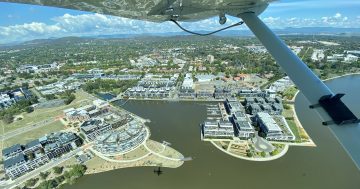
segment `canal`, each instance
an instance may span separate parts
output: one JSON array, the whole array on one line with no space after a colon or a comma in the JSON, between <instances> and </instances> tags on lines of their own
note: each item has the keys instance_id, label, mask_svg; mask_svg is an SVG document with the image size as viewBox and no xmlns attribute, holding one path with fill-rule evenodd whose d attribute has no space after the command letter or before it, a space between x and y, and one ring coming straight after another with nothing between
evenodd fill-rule
<instances>
[{"instance_id":1,"label":"canal","mask_svg":"<svg viewBox=\"0 0 360 189\"><path fill-rule=\"evenodd\" d=\"M173 148L179 151L185 156L191 156L193 160L185 163L180 168L174 169L164 168L164 174L160 176L155 175L152 167L132 168L111 171L83 177L76 184L64 186L68 189L97 189L101 188L118 189L122 188L131 189L175 189L194 188L198 189L241 188L250 188L255 189L259 188L276 189L286 188L297 189L313 188L320 189L360 189L360 172L327 128L317 121L315 114L307 109L307 103L303 96L299 95L296 100L296 109L303 125L318 147L291 147L285 156L277 160L266 162L255 162L237 159L223 153L207 142L200 141L200 130L199 125L206 117L206 103L182 102L132 101L127 103L122 107L144 118L152 120L147 124L151 130L151 138L158 141L167 141L171 143ZM351 107L359 117L360 109L359 97L360 91L360 76L346 76L326 83L335 91L349 93L344 99L346 103L357 102L357 106Z\"/></svg>"}]
</instances>

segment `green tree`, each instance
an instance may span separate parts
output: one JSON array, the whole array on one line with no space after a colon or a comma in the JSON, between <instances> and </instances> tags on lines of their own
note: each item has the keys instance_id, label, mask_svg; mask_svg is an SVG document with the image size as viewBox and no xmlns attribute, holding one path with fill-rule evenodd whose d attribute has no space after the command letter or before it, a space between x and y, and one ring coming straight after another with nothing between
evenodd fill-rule
<instances>
[{"instance_id":1,"label":"green tree","mask_svg":"<svg viewBox=\"0 0 360 189\"><path fill-rule=\"evenodd\" d=\"M53 94L49 94L44 96L46 99L47 100L51 100L56 99L56 96Z\"/></svg>"},{"instance_id":2,"label":"green tree","mask_svg":"<svg viewBox=\"0 0 360 189\"><path fill-rule=\"evenodd\" d=\"M4 123L9 124L13 122L14 118L14 116L10 113L8 113L4 115L3 118Z\"/></svg>"},{"instance_id":3,"label":"green tree","mask_svg":"<svg viewBox=\"0 0 360 189\"><path fill-rule=\"evenodd\" d=\"M261 154L262 157L265 157L266 156L266 152L262 151Z\"/></svg>"},{"instance_id":4,"label":"green tree","mask_svg":"<svg viewBox=\"0 0 360 189\"><path fill-rule=\"evenodd\" d=\"M37 86L40 86L41 84L41 82L37 80L35 82L34 80L34 84Z\"/></svg>"},{"instance_id":5,"label":"green tree","mask_svg":"<svg viewBox=\"0 0 360 189\"><path fill-rule=\"evenodd\" d=\"M279 154L279 153L278 149L276 149L271 152L270 153L271 157L272 156Z\"/></svg>"},{"instance_id":6,"label":"green tree","mask_svg":"<svg viewBox=\"0 0 360 189\"><path fill-rule=\"evenodd\" d=\"M38 181L38 179L32 179L34 178L30 179L25 182L25 186L30 187L34 186Z\"/></svg>"},{"instance_id":7,"label":"green tree","mask_svg":"<svg viewBox=\"0 0 360 189\"><path fill-rule=\"evenodd\" d=\"M34 108L30 106L29 106L25 108L25 111L28 113L30 113L34 111Z\"/></svg>"},{"instance_id":8,"label":"green tree","mask_svg":"<svg viewBox=\"0 0 360 189\"><path fill-rule=\"evenodd\" d=\"M53 168L54 173L57 174L61 174L63 171L63 167L62 167L57 166Z\"/></svg>"},{"instance_id":9,"label":"green tree","mask_svg":"<svg viewBox=\"0 0 360 189\"><path fill-rule=\"evenodd\" d=\"M40 178L44 180L47 178L50 173L48 172L40 172Z\"/></svg>"}]
</instances>

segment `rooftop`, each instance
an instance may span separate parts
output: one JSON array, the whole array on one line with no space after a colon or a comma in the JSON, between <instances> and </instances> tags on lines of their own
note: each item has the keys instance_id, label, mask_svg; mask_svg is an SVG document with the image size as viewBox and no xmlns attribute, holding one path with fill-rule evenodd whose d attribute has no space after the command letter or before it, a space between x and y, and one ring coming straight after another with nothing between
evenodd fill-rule
<instances>
[{"instance_id":1,"label":"rooftop","mask_svg":"<svg viewBox=\"0 0 360 189\"><path fill-rule=\"evenodd\" d=\"M236 121L235 123L237 127L241 130L245 129L250 130L248 129L253 129L249 122L245 121Z\"/></svg>"},{"instance_id":2,"label":"rooftop","mask_svg":"<svg viewBox=\"0 0 360 189\"><path fill-rule=\"evenodd\" d=\"M282 130L274 119L267 113L263 112L259 112L258 114L257 112L257 116L261 119L263 123L267 128L270 131L279 131L281 132Z\"/></svg>"},{"instance_id":3,"label":"rooftop","mask_svg":"<svg viewBox=\"0 0 360 189\"><path fill-rule=\"evenodd\" d=\"M27 143L25 146L25 149L28 149L38 145L40 145L39 139L36 139L32 141Z\"/></svg>"},{"instance_id":4,"label":"rooftop","mask_svg":"<svg viewBox=\"0 0 360 189\"><path fill-rule=\"evenodd\" d=\"M22 149L22 146L20 144L16 144L14 145L9 147L2 150L2 154L4 155L5 154L9 154Z\"/></svg>"},{"instance_id":5,"label":"rooftop","mask_svg":"<svg viewBox=\"0 0 360 189\"><path fill-rule=\"evenodd\" d=\"M8 168L13 166L20 162L25 161L25 158L24 154L20 154L12 158L8 159L4 161L4 168Z\"/></svg>"}]
</instances>

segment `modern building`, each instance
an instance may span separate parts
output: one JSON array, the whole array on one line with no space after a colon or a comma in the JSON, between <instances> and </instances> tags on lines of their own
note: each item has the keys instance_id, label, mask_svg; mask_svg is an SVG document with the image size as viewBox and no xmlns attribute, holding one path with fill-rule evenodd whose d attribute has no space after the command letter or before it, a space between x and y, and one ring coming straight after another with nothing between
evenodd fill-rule
<instances>
[{"instance_id":1,"label":"modern building","mask_svg":"<svg viewBox=\"0 0 360 189\"><path fill-rule=\"evenodd\" d=\"M272 107L270 106L272 105L266 104L260 104L260 108L261 108L263 112L267 112L271 115L274 114L273 111Z\"/></svg>"},{"instance_id":2,"label":"modern building","mask_svg":"<svg viewBox=\"0 0 360 189\"><path fill-rule=\"evenodd\" d=\"M358 61L359 57L356 56L351 54L347 54L345 58L344 56L344 62L349 63Z\"/></svg>"},{"instance_id":3,"label":"modern building","mask_svg":"<svg viewBox=\"0 0 360 189\"><path fill-rule=\"evenodd\" d=\"M63 111L64 113L65 118L71 122L78 122L76 121L80 122L85 121L90 119L90 117L87 111L85 110L81 110L73 108L71 108Z\"/></svg>"},{"instance_id":4,"label":"modern building","mask_svg":"<svg viewBox=\"0 0 360 189\"><path fill-rule=\"evenodd\" d=\"M147 131L143 125L143 124L136 121L130 121L126 128L111 131L96 138L94 149L104 155L109 156L123 154L133 150L143 143L146 139Z\"/></svg>"},{"instance_id":5,"label":"modern building","mask_svg":"<svg viewBox=\"0 0 360 189\"><path fill-rule=\"evenodd\" d=\"M241 139L247 139L251 138L255 136L255 131L254 129L249 122L246 116L243 112L235 112L232 116L232 122L234 123L235 127L235 134Z\"/></svg>"},{"instance_id":6,"label":"modern building","mask_svg":"<svg viewBox=\"0 0 360 189\"><path fill-rule=\"evenodd\" d=\"M254 103L255 103L255 98L253 97L246 97L244 101L244 102L247 107Z\"/></svg>"},{"instance_id":7,"label":"modern building","mask_svg":"<svg viewBox=\"0 0 360 189\"><path fill-rule=\"evenodd\" d=\"M198 82L202 83L200 82L209 82L216 78L217 77L211 74L199 74L194 77L198 80Z\"/></svg>"},{"instance_id":8,"label":"modern building","mask_svg":"<svg viewBox=\"0 0 360 189\"><path fill-rule=\"evenodd\" d=\"M228 98L224 103L227 113L229 114L240 111L244 111L244 108L242 104L238 101L230 101Z\"/></svg>"},{"instance_id":9,"label":"modern building","mask_svg":"<svg viewBox=\"0 0 360 189\"><path fill-rule=\"evenodd\" d=\"M81 141L79 137L73 133L61 132L53 133L32 141L31 141L23 146L19 144L17 144L3 150L3 156L5 173L12 179L22 175L29 171L33 170L47 163L52 159L60 156L76 148L81 145Z\"/></svg>"},{"instance_id":10,"label":"modern building","mask_svg":"<svg viewBox=\"0 0 360 189\"><path fill-rule=\"evenodd\" d=\"M250 114L252 115L256 115L258 113L263 111L259 105L260 104L253 103L255 104L250 104L247 109Z\"/></svg>"},{"instance_id":11,"label":"modern building","mask_svg":"<svg viewBox=\"0 0 360 189\"><path fill-rule=\"evenodd\" d=\"M34 139L36 140L33 140L27 143L24 147L23 153L26 154L33 153L41 148L42 148L42 146L40 142L39 143L39 139Z\"/></svg>"},{"instance_id":12,"label":"modern building","mask_svg":"<svg viewBox=\"0 0 360 189\"><path fill-rule=\"evenodd\" d=\"M273 114L277 115L281 115L283 111L283 105L278 103L275 103L271 105L273 110Z\"/></svg>"},{"instance_id":13,"label":"modern building","mask_svg":"<svg viewBox=\"0 0 360 189\"><path fill-rule=\"evenodd\" d=\"M193 89L193 83L194 85L193 79L191 73L187 73L184 78L184 80L182 84L182 88L185 89Z\"/></svg>"},{"instance_id":14,"label":"modern building","mask_svg":"<svg viewBox=\"0 0 360 189\"><path fill-rule=\"evenodd\" d=\"M265 103L265 99L261 97L255 97L254 99L256 103L260 104L264 104Z\"/></svg>"},{"instance_id":15,"label":"modern building","mask_svg":"<svg viewBox=\"0 0 360 189\"><path fill-rule=\"evenodd\" d=\"M3 109L5 109L9 107L17 102L22 100L29 99L32 97L32 94L28 89L24 88L19 88L11 91L0 93L0 110Z\"/></svg>"},{"instance_id":16,"label":"modern building","mask_svg":"<svg viewBox=\"0 0 360 189\"><path fill-rule=\"evenodd\" d=\"M110 107L108 102L101 100L94 100L93 103L93 105L87 105L76 109L74 108L67 109L63 111L64 113L65 118L66 118L71 122L81 122L89 120L91 118L96 117L102 114L109 112L109 107Z\"/></svg>"},{"instance_id":17,"label":"modern building","mask_svg":"<svg viewBox=\"0 0 360 189\"><path fill-rule=\"evenodd\" d=\"M234 132L234 128L232 123L223 121L205 121L202 126L202 135L203 139L231 139L235 136Z\"/></svg>"},{"instance_id":18,"label":"modern building","mask_svg":"<svg viewBox=\"0 0 360 189\"><path fill-rule=\"evenodd\" d=\"M232 96L232 91L230 89L224 88L215 88L214 95L215 98L218 99L222 99L231 98Z\"/></svg>"},{"instance_id":19,"label":"modern building","mask_svg":"<svg viewBox=\"0 0 360 189\"><path fill-rule=\"evenodd\" d=\"M324 59L325 57L324 50L320 49L314 49L311 58L313 61L320 61Z\"/></svg>"},{"instance_id":20,"label":"modern building","mask_svg":"<svg viewBox=\"0 0 360 189\"><path fill-rule=\"evenodd\" d=\"M179 91L178 96L181 98L187 98L192 99L196 98L196 94L194 90L192 89L185 89L181 88Z\"/></svg>"},{"instance_id":21,"label":"modern building","mask_svg":"<svg viewBox=\"0 0 360 189\"><path fill-rule=\"evenodd\" d=\"M1 93L0 96L0 109L5 109L9 107L16 102L14 99L9 96L9 94L3 93Z\"/></svg>"},{"instance_id":22,"label":"modern building","mask_svg":"<svg viewBox=\"0 0 360 189\"><path fill-rule=\"evenodd\" d=\"M214 56L212 55L208 55L207 58L207 60L210 64L214 62Z\"/></svg>"},{"instance_id":23,"label":"modern building","mask_svg":"<svg viewBox=\"0 0 360 189\"><path fill-rule=\"evenodd\" d=\"M268 89L275 92L281 92L288 88L292 86L294 86L294 85L291 79L287 76L284 77L278 80L271 84L269 88Z\"/></svg>"},{"instance_id":24,"label":"modern building","mask_svg":"<svg viewBox=\"0 0 360 189\"><path fill-rule=\"evenodd\" d=\"M53 159L54 158L59 157L63 154L67 153L81 145L82 141L81 140L76 134L72 133L67 133L59 132L57 133L53 133L49 135L47 135L39 139L39 142L43 145L44 149L45 152L49 159Z\"/></svg>"},{"instance_id":25,"label":"modern building","mask_svg":"<svg viewBox=\"0 0 360 189\"><path fill-rule=\"evenodd\" d=\"M92 141L96 139L96 137L105 133L112 130L112 128L110 124L104 122L104 121L97 119L91 119L89 120L84 122L80 127L81 130L85 135L87 139L87 140Z\"/></svg>"},{"instance_id":26,"label":"modern building","mask_svg":"<svg viewBox=\"0 0 360 189\"><path fill-rule=\"evenodd\" d=\"M262 92L263 93L260 89L240 89L238 93L239 96L242 97L253 97L262 96Z\"/></svg>"},{"instance_id":27,"label":"modern building","mask_svg":"<svg viewBox=\"0 0 360 189\"><path fill-rule=\"evenodd\" d=\"M198 90L196 93L196 97L199 98L213 98L214 96L214 94L212 90Z\"/></svg>"},{"instance_id":28,"label":"modern building","mask_svg":"<svg viewBox=\"0 0 360 189\"><path fill-rule=\"evenodd\" d=\"M15 178L25 173L30 170L26 162L27 161L25 155L21 153L11 158L4 161L4 167L6 175L7 175L11 178Z\"/></svg>"},{"instance_id":29,"label":"modern building","mask_svg":"<svg viewBox=\"0 0 360 189\"><path fill-rule=\"evenodd\" d=\"M264 134L266 139L268 140L283 141L294 141L295 137L283 116L275 116L273 117L269 114L265 112L258 112L255 117L258 125L260 129L260 133Z\"/></svg>"},{"instance_id":30,"label":"modern building","mask_svg":"<svg viewBox=\"0 0 360 189\"><path fill-rule=\"evenodd\" d=\"M16 144L12 146L4 149L2 151L2 155L4 160L17 156L18 154L22 153L23 148L20 144Z\"/></svg>"}]
</instances>

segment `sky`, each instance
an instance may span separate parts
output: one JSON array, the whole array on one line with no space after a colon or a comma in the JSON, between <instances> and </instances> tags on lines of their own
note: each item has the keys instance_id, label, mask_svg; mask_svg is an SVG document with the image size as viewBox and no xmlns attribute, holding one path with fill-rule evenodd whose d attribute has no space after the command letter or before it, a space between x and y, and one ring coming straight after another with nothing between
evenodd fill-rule
<instances>
[{"instance_id":1,"label":"sky","mask_svg":"<svg viewBox=\"0 0 360 189\"><path fill-rule=\"evenodd\" d=\"M178 32L181 30L172 23L155 23L93 13L57 8L41 6L18 4L0 2L0 44L37 39L41 39L53 37L76 36L110 35L117 34L138 34L155 33ZM271 28L302 27L329 27L352 28L360 28L360 0L281 0L271 3L269 6L259 17ZM182 25L190 30L204 30L211 31L225 26L218 25L218 18L216 17L192 23L182 23ZM226 25L230 25L240 20L234 17L228 17L228 21ZM236 28L240 30L247 30L246 25Z\"/></svg>"}]
</instances>

